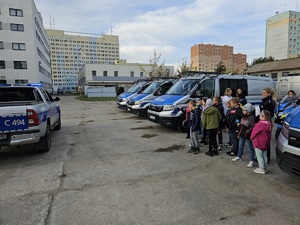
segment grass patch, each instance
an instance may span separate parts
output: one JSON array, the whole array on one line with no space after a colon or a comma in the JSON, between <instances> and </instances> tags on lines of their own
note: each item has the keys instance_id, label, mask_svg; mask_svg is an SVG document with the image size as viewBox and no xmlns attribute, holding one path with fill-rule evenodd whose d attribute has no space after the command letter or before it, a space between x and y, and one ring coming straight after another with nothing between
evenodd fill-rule
<instances>
[{"instance_id":1,"label":"grass patch","mask_svg":"<svg viewBox=\"0 0 300 225\"><path fill-rule=\"evenodd\" d=\"M176 150L180 150L184 148L184 146L182 145L173 144L175 145L168 147L164 148L160 148L154 151L157 152L172 152Z\"/></svg>"},{"instance_id":2,"label":"grass patch","mask_svg":"<svg viewBox=\"0 0 300 225\"><path fill-rule=\"evenodd\" d=\"M115 97L93 97L89 98L86 96L77 96L76 99L83 101L116 101L117 98Z\"/></svg>"},{"instance_id":3,"label":"grass patch","mask_svg":"<svg viewBox=\"0 0 300 225\"><path fill-rule=\"evenodd\" d=\"M158 135L154 134L145 134L140 137L145 138L150 138L155 137Z\"/></svg>"}]
</instances>

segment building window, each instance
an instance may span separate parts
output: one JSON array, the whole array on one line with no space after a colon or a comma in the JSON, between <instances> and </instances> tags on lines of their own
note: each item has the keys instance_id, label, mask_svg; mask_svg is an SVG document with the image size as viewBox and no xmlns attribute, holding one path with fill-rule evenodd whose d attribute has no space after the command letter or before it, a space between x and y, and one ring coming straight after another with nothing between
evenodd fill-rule
<instances>
[{"instance_id":1,"label":"building window","mask_svg":"<svg viewBox=\"0 0 300 225\"><path fill-rule=\"evenodd\" d=\"M4 46L3 41L0 41L0 49L4 49Z\"/></svg>"},{"instance_id":2,"label":"building window","mask_svg":"<svg viewBox=\"0 0 300 225\"><path fill-rule=\"evenodd\" d=\"M1 60L0 63L0 69L5 69L5 61Z\"/></svg>"},{"instance_id":3,"label":"building window","mask_svg":"<svg viewBox=\"0 0 300 225\"><path fill-rule=\"evenodd\" d=\"M21 9L16 9L10 8L9 10L9 14L10 16L14 16L23 17L23 10Z\"/></svg>"},{"instance_id":4,"label":"building window","mask_svg":"<svg viewBox=\"0 0 300 225\"><path fill-rule=\"evenodd\" d=\"M12 49L15 50L25 50L25 43L12 43Z\"/></svg>"},{"instance_id":5,"label":"building window","mask_svg":"<svg viewBox=\"0 0 300 225\"><path fill-rule=\"evenodd\" d=\"M103 76L107 76L107 71L103 71Z\"/></svg>"},{"instance_id":6,"label":"building window","mask_svg":"<svg viewBox=\"0 0 300 225\"><path fill-rule=\"evenodd\" d=\"M92 76L96 76L96 71L94 69L92 72Z\"/></svg>"},{"instance_id":7,"label":"building window","mask_svg":"<svg viewBox=\"0 0 300 225\"><path fill-rule=\"evenodd\" d=\"M15 80L15 84L28 84L28 80Z\"/></svg>"},{"instance_id":8,"label":"building window","mask_svg":"<svg viewBox=\"0 0 300 225\"><path fill-rule=\"evenodd\" d=\"M134 71L131 71L130 74L131 77L134 77Z\"/></svg>"},{"instance_id":9,"label":"building window","mask_svg":"<svg viewBox=\"0 0 300 225\"><path fill-rule=\"evenodd\" d=\"M118 71L114 71L114 76L117 77L118 77Z\"/></svg>"},{"instance_id":10,"label":"building window","mask_svg":"<svg viewBox=\"0 0 300 225\"><path fill-rule=\"evenodd\" d=\"M14 61L14 69L27 69L27 62L25 61Z\"/></svg>"},{"instance_id":11,"label":"building window","mask_svg":"<svg viewBox=\"0 0 300 225\"><path fill-rule=\"evenodd\" d=\"M10 27L11 25L11 31L24 31L24 25L22 24L12 24L11 22Z\"/></svg>"},{"instance_id":12,"label":"building window","mask_svg":"<svg viewBox=\"0 0 300 225\"><path fill-rule=\"evenodd\" d=\"M144 75L144 73L142 72L140 72L140 77L143 77Z\"/></svg>"}]
</instances>

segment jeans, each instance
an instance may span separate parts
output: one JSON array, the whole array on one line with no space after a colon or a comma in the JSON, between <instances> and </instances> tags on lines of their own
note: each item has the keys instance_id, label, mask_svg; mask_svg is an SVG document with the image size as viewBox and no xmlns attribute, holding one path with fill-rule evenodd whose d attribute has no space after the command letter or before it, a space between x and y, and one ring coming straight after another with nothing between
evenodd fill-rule
<instances>
[{"instance_id":1,"label":"jeans","mask_svg":"<svg viewBox=\"0 0 300 225\"><path fill-rule=\"evenodd\" d=\"M249 151L250 161L254 161L255 157L255 153L252 142L250 139L247 139L243 137L240 137L239 140L239 146L238 155L236 155L240 158L242 158L244 148L245 142L247 146Z\"/></svg>"},{"instance_id":2,"label":"jeans","mask_svg":"<svg viewBox=\"0 0 300 225\"><path fill-rule=\"evenodd\" d=\"M232 146L232 152L237 155L238 153L239 148L238 144L239 146L239 141L237 136L238 132L235 130L229 130L229 135Z\"/></svg>"},{"instance_id":3,"label":"jeans","mask_svg":"<svg viewBox=\"0 0 300 225\"><path fill-rule=\"evenodd\" d=\"M210 152L214 150L214 151L218 149L216 135L217 137L217 129L208 129L207 132L208 137L209 151Z\"/></svg>"},{"instance_id":4,"label":"jeans","mask_svg":"<svg viewBox=\"0 0 300 225\"><path fill-rule=\"evenodd\" d=\"M256 155L260 170L261 169L262 169L266 170L267 168L268 159L267 158L267 151L263 151L257 148L255 148Z\"/></svg>"},{"instance_id":5,"label":"jeans","mask_svg":"<svg viewBox=\"0 0 300 225\"><path fill-rule=\"evenodd\" d=\"M195 132L192 131L192 127L190 127L190 133L191 147L194 148L199 148L198 132L200 131L196 130Z\"/></svg>"}]
</instances>

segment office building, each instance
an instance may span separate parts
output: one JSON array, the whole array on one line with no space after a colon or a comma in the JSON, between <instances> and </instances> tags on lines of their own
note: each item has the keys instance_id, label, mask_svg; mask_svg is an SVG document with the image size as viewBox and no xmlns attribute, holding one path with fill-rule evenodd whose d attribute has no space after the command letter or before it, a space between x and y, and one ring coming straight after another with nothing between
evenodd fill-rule
<instances>
[{"instance_id":1,"label":"office building","mask_svg":"<svg viewBox=\"0 0 300 225\"><path fill-rule=\"evenodd\" d=\"M247 69L247 63L246 65L247 55L242 53L234 54L233 51L233 46L228 46L226 45L222 46L211 44L198 44L191 47L191 66L192 70L197 71L214 72L220 62L222 61L226 68L227 72L242 73Z\"/></svg>"},{"instance_id":2,"label":"office building","mask_svg":"<svg viewBox=\"0 0 300 225\"><path fill-rule=\"evenodd\" d=\"M272 56L277 60L297 57L300 56L300 12L291 11L287 11L279 14L278 11L275 15L267 19L266 24L266 31L265 52L266 57Z\"/></svg>"},{"instance_id":3,"label":"office building","mask_svg":"<svg viewBox=\"0 0 300 225\"><path fill-rule=\"evenodd\" d=\"M0 18L0 83L11 84L42 83L44 87L50 91L52 90L52 84L50 58L49 43L48 38L43 26L43 20L41 15L38 11L33 0L1 0L0 11L1 9Z\"/></svg>"},{"instance_id":4,"label":"office building","mask_svg":"<svg viewBox=\"0 0 300 225\"><path fill-rule=\"evenodd\" d=\"M53 82L53 88L54 92L59 90L70 91L76 91L78 84L77 75L80 68L85 64L112 64L119 59L119 37L114 35L102 35L73 32L58 30L46 29L50 42L52 74Z\"/></svg>"}]
</instances>

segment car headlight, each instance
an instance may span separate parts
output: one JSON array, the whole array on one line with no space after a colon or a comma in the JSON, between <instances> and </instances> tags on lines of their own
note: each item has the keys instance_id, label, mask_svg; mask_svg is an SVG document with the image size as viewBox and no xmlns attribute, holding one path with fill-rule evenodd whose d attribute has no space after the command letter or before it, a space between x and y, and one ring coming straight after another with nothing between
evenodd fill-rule
<instances>
[{"instance_id":1,"label":"car headlight","mask_svg":"<svg viewBox=\"0 0 300 225\"><path fill-rule=\"evenodd\" d=\"M163 108L164 111L172 111L173 110L175 106L173 105L165 105Z\"/></svg>"},{"instance_id":2,"label":"car headlight","mask_svg":"<svg viewBox=\"0 0 300 225\"><path fill-rule=\"evenodd\" d=\"M283 136L288 139L289 133L289 129L290 125L286 122L284 122L282 128L282 130L281 131Z\"/></svg>"},{"instance_id":3,"label":"car headlight","mask_svg":"<svg viewBox=\"0 0 300 225\"><path fill-rule=\"evenodd\" d=\"M135 105L140 105L142 102L143 101L135 101Z\"/></svg>"}]
</instances>

